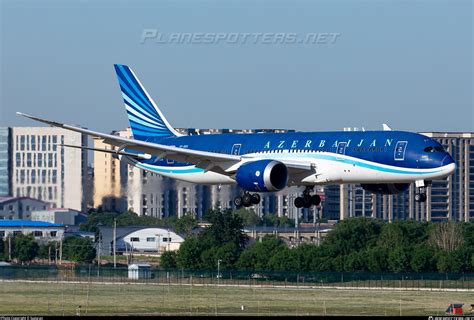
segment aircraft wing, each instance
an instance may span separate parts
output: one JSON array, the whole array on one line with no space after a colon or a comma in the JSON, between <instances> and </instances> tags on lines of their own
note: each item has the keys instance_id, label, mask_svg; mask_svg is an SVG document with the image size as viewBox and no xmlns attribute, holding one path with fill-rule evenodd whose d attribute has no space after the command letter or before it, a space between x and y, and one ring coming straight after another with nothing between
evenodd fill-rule
<instances>
[{"instance_id":1,"label":"aircraft wing","mask_svg":"<svg viewBox=\"0 0 474 320\"><path fill-rule=\"evenodd\" d=\"M132 150L144 153L144 155L138 155L137 157L146 159L152 155L160 158L164 158L182 162L193 163L198 167L203 169L229 175L233 174L239 166L240 161L252 161L249 157L189 149L154 143L102 133L79 127L48 120L18 112L17 114L48 125L85 134L97 139L102 139L104 143L118 147L117 154L134 156L131 153L122 151L123 149ZM282 161L289 169L291 174L298 174L311 170L311 165L306 163L287 161ZM81 148L88 149L96 149L81 146ZM98 149L95 151L103 151Z\"/></svg>"},{"instance_id":2,"label":"aircraft wing","mask_svg":"<svg viewBox=\"0 0 474 320\"><path fill-rule=\"evenodd\" d=\"M183 162L195 163L206 160L219 162L226 161L238 162L242 159L240 156L196 150L176 147L127 138L109 134L106 134L82 128L53 121L43 119L18 112L17 114L48 125L82 133L98 139L103 139L104 143L119 147L119 149L130 149L156 156L160 158L165 158Z\"/></svg>"}]
</instances>

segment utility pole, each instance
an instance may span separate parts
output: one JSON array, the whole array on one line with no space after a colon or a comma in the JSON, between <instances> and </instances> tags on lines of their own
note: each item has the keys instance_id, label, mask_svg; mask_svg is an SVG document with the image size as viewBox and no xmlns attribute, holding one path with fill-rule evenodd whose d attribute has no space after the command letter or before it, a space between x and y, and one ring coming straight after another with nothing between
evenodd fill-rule
<instances>
[{"instance_id":1,"label":"utility pole","mask_svg":"<svg viewBox=\"0 0 474 320\"><path fill-rule=\"evenodd\" d=\"M299 243L299 209L295 207L294 206L295 218L295 242L297 246Z\"/></svg>"},{"instance_id":2,"label":"utility pole","mask_svg":"<svg viewBox=\"0 0 474 320\"><path fill-rule=\"evenodd\" d=\"M100 276L100 272L101 256L101 233L99 233L98 246L98 256L97 263L98 267L97 271L99 277Z\"/></svg>"},{"instance_id":3,"label":"utility pole","mask_svg":"<svg viewBox=\"0 0 474 320\"><path fill-rule=\"evenodd\" d=\"M159 256L160 250L159 251L160 239L160 234L155 234L156 250L156 255Z\"/></svg>"},{"instance_id":4,"label":"utility pole","mask_svg":"<svg viewBox=\"0 0 474 320\"><path fill-rule=\"evenodd\" d=\"M9 253L8 258L10 262L12 258L11 253L11 236L8 236L8 251Z\"/></svg>"},{"instance_id":5,"label":"utility pole","mask_svg":"<svg viewBox=\"0 0 474 320\"><path fill-rule=\"evenodd\" d=\"M219 259L217 261L217 277L218 287L220 283L220 262L223 260Z\"/></svg>"},{"instance_id":6,"label":"utility pole","mask_svg":"<svg viewBox=\"0 0 474 320\"><path fill-rule=\"evenodd\" d=\"M113 260L114 268L116 268L116 219L114 219L113 237Z\"/></svg>"},{"instance_id":7,"label":"utility pole","mask_svg":"<svg viewBox=\"0 0 474 320\"><path fill-rule=\"evenodd\" d=\"M60 242L60 246L59 259L59 264L62 264L62 257L63 249L62 251L63 246L63 242L61 238Z\"/></svg>"}]
</instances>

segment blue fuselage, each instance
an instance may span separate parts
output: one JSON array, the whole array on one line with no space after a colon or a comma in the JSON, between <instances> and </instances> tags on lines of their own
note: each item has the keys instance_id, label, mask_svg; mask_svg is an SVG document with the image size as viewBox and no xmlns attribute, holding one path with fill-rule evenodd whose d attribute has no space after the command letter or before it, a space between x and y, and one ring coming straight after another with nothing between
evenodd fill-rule
<instances>
[{"instance_id":1,"label":"blue fuselage","mask_svg":"<svg viewBox=\"0 0 474 320\"><path fill-rule=\"evenodd\" d=\"M303 156L308 153L319 153L339 155L345 155L355 159L364 160L379 164L414 169L430 169L444 166L455 162L449 154L445 151L440 143L428 137L415 133L399 131L343 131L341 132L307 132L246 134L224 134L202 135L150 139L147 141L151 142L198 150L237 155L270 153L275 154L281 153L290 154L295 157ZM140 162L163 166L186 166L191 164L185 163L177 163L164 159L157 161L156 156L148 160L144 160Z\"/></svg>"}]
</instances>

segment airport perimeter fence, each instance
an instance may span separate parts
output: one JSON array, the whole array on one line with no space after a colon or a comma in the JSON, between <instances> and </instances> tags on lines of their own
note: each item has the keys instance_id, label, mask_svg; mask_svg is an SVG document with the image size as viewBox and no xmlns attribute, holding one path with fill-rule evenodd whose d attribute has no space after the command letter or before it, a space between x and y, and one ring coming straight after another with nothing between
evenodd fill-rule
<instances>
[{"instance_id":1,"label":"airport perimeter fence","mask_svg":"<svg viewBox=\"0 0 474 320\"><path fill-rule=\"evenodd\" d=\"M474 290L474 273L383 273L361 272L299 272L277 271L248 271L220 270L219 274L216 270L165 270L152 267L145 276L138 279L129 277L129 271L127 267L114 268L91 265L61 266L52 265L44 266L32 265L34 266L0 266L0 281L24 280L37 281L67 281L90 282L135 283L170 285L197 285L208 286L223 285L246 286L290 287L303 288L328 287L388 289L423 290L438 290L451 289Z\"/></svg>"}]
</instances>

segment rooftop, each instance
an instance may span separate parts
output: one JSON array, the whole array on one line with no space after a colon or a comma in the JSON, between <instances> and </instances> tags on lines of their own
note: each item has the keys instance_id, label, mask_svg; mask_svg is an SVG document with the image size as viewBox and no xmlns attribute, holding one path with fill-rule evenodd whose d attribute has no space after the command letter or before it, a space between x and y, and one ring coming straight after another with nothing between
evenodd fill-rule
<instances>
[{"instance_id":1,"label":"rooftop","mask_svg":"<svg viewBox=\"0 0 474 320\"><path fill-rule=\"evenodd\" d=\"M0 227L63 227L63 225L61 224L55 224L43 221L39 221L21 220L0 220Z\"/></svg>"}]
</instances>

